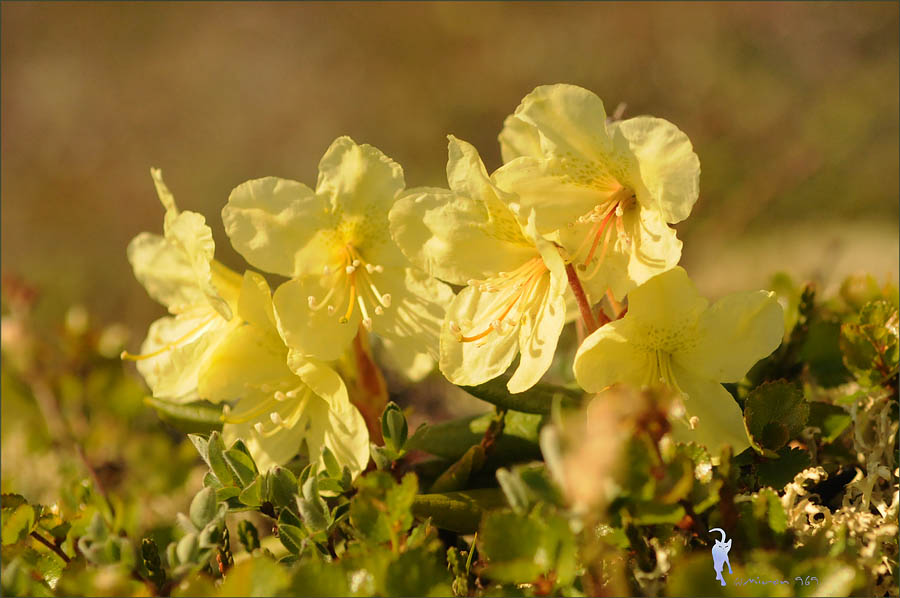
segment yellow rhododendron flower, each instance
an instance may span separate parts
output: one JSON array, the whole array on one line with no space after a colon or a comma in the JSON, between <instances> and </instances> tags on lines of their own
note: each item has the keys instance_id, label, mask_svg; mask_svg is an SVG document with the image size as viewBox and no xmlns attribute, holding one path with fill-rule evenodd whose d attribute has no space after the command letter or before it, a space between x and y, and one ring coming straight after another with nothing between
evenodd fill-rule
<instances>
[{"instance_id":1,"label":"yellow rhododendron flower","mask_svg":"<svg viewBox=\"0 0 900 598\"><path fill-rule=\"evenodd\" d=\"M664 119L642 116L608 124L603 102L594 93L573 85L540 86L524 98L513 115L507 118L499 138L505 165L493 174L495 182L503 189L517 194L523 208L534 208L539 232L552 238L565 248L590 295L598 298L609 288L618 299L651 277L677 265L682 245L669 225L687 218L699 193L699 161L686 135Z\"/></svg>"},{"instance_id":2,"label":"yellow rhododendron flower","mask_svg":"<svg viewBox=\"0 0 900 598\"><path fill-rule=\"evenodd\" d=\"M447 173L450 190L430 188L412 190L396 203L390 214L391 232L396 242L412 262L436 277L453 284L466 285L449 306L440 339L440 369L451 382L461 385L480 384L501 374L508 368L517 354L521 355L518 367L507 385L511 393L521 392L533 386L549 368L566 316L564 264L556 248L539 236L532 221L530 231L523 229L516 215L507 205L516 198L497 189L491 181L477 152L472 145L450 137Z\"/></svg>"},{"instance_id":3,"label":"yellow rhododendron flower","mask_svg":"<svg viewBox=\"0 0 900 598\"><path fill-rule=\"evenodd\" d=\"M674 428L679 440L692 440L708 446L715 455L722 444L730 444L736 454L749 446L741 410L731 395L720 383L740 381L757 361L771 354L780 344L784 333L782 309L771 292L763 291L737 293L727 296L710 306L707 300L701 297L683 269L678 267L651 279L630 293L627 314L619 320L606 324L585 339L575 356L574 371L578 384L588 392L598 392L617 382L640 387L661 383L680 393L683 400L687 425Z\"/></svg>"},{"instance_id":4,"label":"yellow rhododendron flower","mask_svg":"<svg viewBox=\"0 0 900 598\"><path fill-rule=\"evenodd\" d=\"M135 360L138 368L155 397L184 402L196 399L197 378L200 366L231 325L240 287L240 276L213 259L215 247L211 231L202 215L188 211L180 212L158 169L152 169L151 173L160 200L165 208L164 235L141 233L132 240L127 249L127 254L137 279L154 299L166 306L171 316L164 317L151 324L139 356L123 353L123 359Z\"/></svg>"},{"instance_id":5,"label":"yellow rhododendron flower","mask_svg":"<svg viewBox=\"0 0 900 598\"><path fill-rule=\"evenodd\" d=\"M279 329L288 345L299 352L325 360L338 359L351 342L361 325L390 341L392 350L409 355L397 362L420 364L414 356L425 353L437 356L437 340L446 305L452 298L452 290L411 265L389 237L388 212L405 187L402 168L371 145L358 145L347 137L340 137L328 148L319 165L319 176L315 192L300 182L271 177L247 181L234 189L222 214L227 232L235 248L255 267L291 278L274 292L274 306Z\"/></svg>"},{"instance_id":6,"label":"yellow rhododendron flower","mask_svg":"<svg viewBox=\"0 0 900 598\"><path fill-rule=\"evenodd\" d=\"M354 475L364 470L369 458L369 437L362 415L350 402L346 388L340 376L331 368L316 360L307 358L287 348L277 330L270 289L264 278L255 272L246 272L237 308L242 324L233 328L218 345L201 370L198 389L200 396L215 401L238 401L233 410L225 407L223 438L228 445L240 438L245 442L259 468L263 471L291 460L304 444L311 461L321 460L322 447L328 447L342 466L347 466Z\"/></svg>"}]
</instances>

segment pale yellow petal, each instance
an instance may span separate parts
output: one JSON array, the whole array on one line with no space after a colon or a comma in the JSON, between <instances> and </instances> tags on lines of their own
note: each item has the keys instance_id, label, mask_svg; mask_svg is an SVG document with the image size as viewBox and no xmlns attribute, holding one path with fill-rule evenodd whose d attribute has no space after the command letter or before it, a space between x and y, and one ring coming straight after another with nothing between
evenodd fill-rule
<instances>
[{"instance_id":1,"label":"pale yellow petal","mask_svg":"<svg viewBox=\"0 0 900 598\"><path fill-rule=\"evenodd\" d=\"M720 382L736 382L743 378L756 362L772 353L781 343L784 333L783 315L782 310L773 293L765 291L737 293L727 296L712 305L700 318L698 326L699 343L673 355L676 361L685 368Z\"/></svg>"},{"instance_id":2,"label":"pale yellow petal","mask_svg":"<svg viewBox=\"0 0 900 598\"><path fill-rule=\"evenodd\" d=\"M434 370L436 364L436 360L429 351L424 351L418 341L413 338L383 338L379 340L382 346L377 356L381 362L389 369L399 373L409 382L419 382Z\"/></svg>"},{"instance_id":3,"label":"pale yellow petal","mask_svg":"<svg viewBox=\"0 0 900 598\"><path fill-rule=\"evenodd\" d=\"M239 439L244 441L259 470L264 472L276 466L288 463L300 450L304 437L304 429L307 423L313 424L305 414L296 414L298 399L271 403L271 409L263 409L257 417L235 423L226 422L223 426L223 440L228 447ZM258 410L258 406L269 398L257 392L249 394L236 405L235 412ZM294 426L272 426L271 415L274 411L284 421L295 421ZM262 434L256 429L257 424L266 430ZM317 399L313 395L309 399Z\"/></svg>"},{"instance_id":4,"label":"pale yellow petal","mask_svg":"<svg viewBox=\"0 0 900 598\"><path fill-rule=\"evenodd\" d=\"M601 169L595 164L569 158L552 157L547 159L537 159L529 157L520 157L506 164L493 173L492 179L500 189L516 195L523 209L534 209L537 215L537 226L541 234L547 234L567 226L578 218L590 212L595 206L604 202L619 188L619 184L611 174Z\"/></svg>"},{"instance_id":5,"label":"pale yellow petal","mask_svg":"<svg viewBox=\"0 0 900 598\"><path fill-rule=\"evenodd\" d=\"M275 321L271 290L267 282L263 276L255 272L247 271L244 275L238 305L238 313L242 320L258 328L265 333L278 336Z\"/></svg>"},{"instance_id":6,"label":"pale yellow petal","mask_svg":"<svg viewBox=\"0 0 900 598\"><path fill-rule=\"evenodd\" d=\"M518 118L514 115L510 115L505 119L503 128L498 138L500 143L501 154L504 164L516 158L524 156L539 158L544 157L541 145L540 136L536 127Z\"/></svg>"},{"instance_id":7,"label":"pale yellow petal","mask_svg":"<svg viewBox=\"0 0 900 598\"><path fill-rule=\"evenodd\" d=\"M534 248L525 242L514 218L502 223L515 228L491 227L488 210L482 202L444 190L423 188L410 191L397 201L390 213L391 231L394 239L412 263L430 274L453 284L466 284L469 279L483 279L504 271L512 271L535 255Z\"/></svg>"},{"instance_id":8,"label":"pale yellow petal","mask_svg":"<svg viewBox=\"0 0 900 598\"><path fill-rule=\"evenodd\" d=\"M628 317L648 335L655 336L665 336L675 331L693 328L701 314L708 307L708 301L700 295L682 267L676 267L650 279L629 293Z\"/></svg>"},{"instance_id":9,"label":"pale yellow petal","mask_svg":"<svg viewBox=\"0 0 900 598\"><path fill-rule=\"evenodd\" d=\"M326 361L338 359L351 343L360 325L359 309L355 304L347 322L340 322L340 318L345 314L344 308L351 306L347 287L340 286L336 288L330 302L340 308L330 315L326 307L316 310L310 307L308 297L312 297L322 299L328 291L322 286L322 277L312 276L293 279L283 284L275 291L273 299L278 329L288 346L302 353Z\"/></svg>"},{"instance_id":10,"label":"pale yellow petal","mask_svg":"<svg viewBox=\"0 0 900 598\"><path fill-rule=\"evenodd\" d=\"M221 211L226 232L236 250L252 265L265 271L290 277L306 273L318 275L332 260L332 256L343 247L334 230L336 220L327 201L313 193L311 189L299 182L273 177L245 181L231 192L226 207Z\"/></svg>"},{"instance_id":11,"label":"pale yellow petal","mask_svg":"<svg viewBox=\"0 0 900 598\"><path fill-rule=\"evenodd\" d=\"M252 325L245 324L231 330L218 345L200 369L198 380L198 392L200 397L213 401L231 401L244 397L250 390L270 387L269 395L277 388L290 384L296 378L287 365L287 349L278 336Z\"/></svg>"},{"instance_id":12,"label":"pale yellow petal","mask_svg":"<svg viewBox=\"0 0 900 598\"><path fill-rule=\"evenodd\" d=\"M521 325L519 331L519 340L520 360L515 372L508 382L507 387L512 394L522 392L535 385L549 368L553 359L566 316L566 307L562 289L559 283L551 283L551 275L545 274L536 293L542 297L539 307L534 315L530 315L527 322Z\"/></svg>"},{"instance_id":13,"label":"pale yellow petal","mask_svg":"<svg viewBox=\"0 0 900 598\"><path fill-rule=\"evenodd\" d=\"M204 301L204 294L197 283L195 273L185 254L178 248L161 236L145 232L137 235L129 244L127 250L127 257L132 266L136 278L142 284L153 299L164 305L172 311Z\"/></svg>"},{"instance_id":14,"label":"pale yellow petal","mask_svg":"<svg viewBox=\"0 0 900 598\"><path fill-rule=\"evenodd\" d=\"M165 216L164 225L167 227L172 219L178 215L178 210L176 206L175 200L173 195L163 180L161 170L157 168L151 168L150 171L158 197L166 212Z\"/></svg>"},{"instance_id":15,"label":"pale yellow petal","mask_svg":"<svg viewBox=\"0 0 900 598\"><path fill-rule=\"evenodd\" d=\"M137 368L151 390L154 397L180 402L187 402L198 398L197 387L201 369L214 352L229 328L223 318L206 304L178 317L164 317L151 324L147 337L141 347L142 356L154 355L150 357L141 357L136 362Z\"/></svg>"},{"instance_id":16,"label":"pale yellow petal","mask_svg":"<svg viewBox=\"0 0 900 598\"><path fill-rule=\"evenodd\" d=\"M446 378L457 385L477 385L492 379L506 371L518 351L518 325L502 334L492 331L479 340L468 342L462 342L458 339L451 326L452 322L461 327L463 334L473 336L483 333L490 323L484 319L497 298L496 293L482 292L472 285L462 290L453 301L447 311L446 319L441 330L439 368Z\"/></svg>"},{"instance_id":17,"label":"pale yellow petal","mask_svg":"<svg viewBox=\"0 0 900 598\"><path fill-rule=\"evenodd\" d=\"M713 455L718 455L725 444L731 445L734 454L738 454L750 446L744 426L742 411L728 391L720 383L705 378L674 364L672 370L678 385L684 395L683 399L688 421L695 417L693 430L682 422L673 422L673 434L676 439L685 442L693 441L706 446Z\"/></svg>"},{"instance_id":18,"label":"pale yellow petal","mask_svg":"<svg viewBox=\"0 0 900 598\"><path fill-rule=\"evenodd\" d=\"M323 447L328 447L341 467L347 466L354 477L367 466L369 459L369 437L365 422L358 409L349 403L331 407L325 401L313 395L306 407L309 425L304 435L310 460L318 462L321 470L325 465L321 456Z\"/></svg>"},{"instance_id":19,"label":"pale yellow petal","mask_svg":"<svg viewBox=\"0 0 900 598\"><path fill-rule=\"evenodd\" d=\"M652 354L638 348L631 342L630 326L627 320L623 319L606 324L587 337L577 351L574 362L574 373L579 386L589 392L598 392L614 383L624 383L640 388L647 382L647 375L650 370Z\"/></svg>"},{"instance_id":20,"label":"pale yellow petal","mask_svg":"<svg viewBox=\"0 0 900 598\"><path fill-rule=\"evenodd\" d=\"M382 314L372 316L373 331L380 336L394 340L411 339L415 341L420 349L437 358L440 331L447 309L454 297L450 287L416 268L405 268L397 272L386 270L378 283L380 292L390 294L392 299L389 307L384 308Z\"/></svg>"},{"instance_id":21,"label":"pale yellow petal","mask_svg":"<svg viewBox=\"0 0 900 598\"><path fill-rule=\"evenodd\" d=\"M658 212L640 207L627 210L623 218L624 229L628 232L630 243L624 243L628 257L627 273L630 280L636 285L641 285L652 277L674 268L680 262L682 243L677 237L675 230L668 226Z\"/></svg>"},{"instance_id":22,"label":"pale yellow petal","mask_svg":"<svg viewBox=\"0 0 900 598\"><path fill-rule=\"evenodd\" d=\"M572 85L558 84L540 86L524 98L515 112L514 116L537 128L545 155L552 153L557 156L570 155L591 160L599 160L609 153L611 146L611 140L607 131L606 120L607 116L602 100L593 93L583 88Z\"/></svg>"},{"instance_id":23,"label":"pale yellow petal","mask_svg":"<svg viewBox=\"0 0 900 598\"><path fill-rule=\"evenodd\" d=\"M319 360L302 354L295 350L290 350L287 357L287 364L293 372L322 399L326 401L332 408L341 409L340 405L349 404L349 396L343 380L333 368Z\"/></svg>"},{"instance_id":24,"label":"pale yellow petal","mask_svg":"<svg viewBox=\"0 0 900 598\"><path fill-rule=\"evenodd\" d=\"M677 223L688 217L699 194L700 163L688 137L672 123L660 118L642 116L621 121L615 124L613 134L624 138L625 144L636 159L637 173L644 186L649 193L649 197L643 197L639 190L638 199L644 206L659 210L666 222Z\"/></svg>"}]
</instances>

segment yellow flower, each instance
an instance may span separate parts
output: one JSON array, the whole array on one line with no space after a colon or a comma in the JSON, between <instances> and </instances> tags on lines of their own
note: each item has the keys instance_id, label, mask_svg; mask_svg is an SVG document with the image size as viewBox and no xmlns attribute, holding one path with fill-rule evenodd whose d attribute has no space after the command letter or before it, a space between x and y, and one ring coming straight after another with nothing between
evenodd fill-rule
<instances>
[{"instance_id":1,"label":"yellow flower","mask_svg":"<svg viewBox=\"0 0 900 598\"><path fill-rule=\"evenodd\" d=\"M229 328L240 287L240 276L213 259L215 249L211 231L202 215L189 211L179 212L158 168L150 170L161 202L165 208L164 236L142 233L132 240L126 252L137 279L152 297L166 307L172 316L163 317L151 324L140 355L122 354L123 359L134 360L155 397L184 402L196 399L197 375L204 360Z\"/></svg>"},{"instance_id":2,"label":"yellow flower","mask_svg":"<svg viewBox=\"0 0 900 598\"><path fill-rule=\"evenodd\" d=\"M687 217L698 196L700 164L686 135L666 120L645 116L609 123L602 101L590 91L571 85L540 86L524 98L513 115L507 118L499 138L505 165L493 174L496 184L503 189L517 194L523 208L534 208L539 233L550 236L567 250L569 259L576 264L588 293L597 298L609 288L618 299L651 277L675 266L680 258L681 243L667 223L677 223Z\"/></svg>"},{"instance_id":3,"label":"yellow flower","mask_svg":"<svg viewBox=\"0 0 900 598\"><path fill-rule=\"evenodd\" d=\"M509 392L521 392L533 386L549 368L566 315L564 265L555 247L538 236L532 221L530 230L523 230L516 214L506 205L515 198L497 189L491 181L475 148L450 136L447 174L450 190L430 188L412 190L396 203L390 214L391 234L406 256L428 273L453 284L466 285L449 306L440 339L440 369L451 382L461 385L479 384L502 374L510 365L517 354L521 354L518 368L508 383Z\"/></svg>"},{"instance_id":4,"label":"yellow flower","mask_svg":"<svg viewBox=\"0 0 900 598\"><path fill-rule=\"evenodd\" d=\"M737 454L749 446L740 408L721 382L739 382L757 361L771 354L780 344L784 332L782 310L772 292L762 291L736 293L725 297L711 306L700 296L682 268L677 267L651 279L630 293L627 315L598 329L585 340L576 354L574 369L577 381L587 392L597 392L617 382L640 387L661 383L679 392L684 402L687 426L675 427L677 438L705 444L715 453L722 444L730 444Z\"/></svg>"},{"instance_id":5,"label":"yellow flower","mask_svg":"<svg viewBox=\"0 0 900 598\"><path fill-rule=\"evenodd\" d=\"M436 357L439 328L453 291L409 264L390 238L387 213L405 187L402 168L371 145L358 145L347 137L340 137L328 148L319 165L319 177L315 191L296 181L271 177L247 181L234 189L222 214L227 232L235 248L255 267L291 278L274 292L274 303L278 328L287 344L298 352L325 360L337 359L347 348L361 325L390 341L393 351L406 354L399 362L418 363L414 356L426 352Z\"/></svg>"},{"instance_id":6,"label":"yellow flower","mask_svg":"<svg viewBox=\"0 0 900 598\"><path fill-rule=\"evenodd\" d=\"M211 354L200 371L198 391L201 397L216 401L238 401L234 409L225 408L223 436L227 444L243 438L261 471L288 462L304 447L311 461L321 460L322 447L328 447L342 466L346 465L354 475L363 470L369 460L369 438L365 423L359 411L350 403L346 388L340 376L329 366L288 349L278 334L270 290L264 278L255 272L247 272L244 276L237 311L242 324L232 328Z\"/></svg>"}]
</instances>

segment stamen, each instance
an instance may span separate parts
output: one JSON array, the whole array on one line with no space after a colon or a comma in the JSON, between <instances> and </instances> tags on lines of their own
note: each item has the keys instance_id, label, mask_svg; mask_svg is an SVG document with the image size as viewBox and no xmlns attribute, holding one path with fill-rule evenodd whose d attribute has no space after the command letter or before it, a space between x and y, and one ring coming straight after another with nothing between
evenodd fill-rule
<instances>
[{"instance_id":1,"label":"stamen","mask_svg":"<svg viewBox=\"0 0 900 598\"><path fill-rule=\"evenodd\" d=\"M371 318L365 317L367 318L363 318L361 322L363 326L367 331L371 331L372 329L373 323Z\"/></svg>"},{"instance_id":2,"label":"stamen","mask_svg":"<svg viewBox=\"0 0 900 598\"><path fill-rule=\"evenodd\" d=\"M257 434L262 435L264 434L264 428L262 422L256 422L253 427L257 433Z\"/></svg>"},{"instance_id":3,"label":"stamen","mask_svg":"<svg viewBox=\"0 0 900 598\"><path fill-rule=\"evenodd\" d=\"M356 286L352 280L350 283L350 296L347 309L345 313L339 320L340 323L347 323L352 315L354 307L354 303L356 296Z\"/></svg>"},{"instance_id":4,"label":"stamen","mask_svg":"<svg viewBox=\"0 0 900 598\"><path fill-rule=\"evenodd\" d=\"M331 269L327 264L323 269L323 273L324 275L328 275L331 274L332 270Z\"/></svg>"},{"instance_id":5,"label":"stamen","mask_svg":"<svg viewBox=\"0 0 900 598\"><path fill-rule=\"evenodd\" d=\"M280 391L278 391L274 393L274 399L278 401L282 401L286 400L287 396L284 392Z\"/></svg>"},{"instance_id":6,"label":"stamen","mask_svg":"<svg viewBox=\"0 0 900 598\"><path fill-rule=\"evenodd\" d=\"M319 301L317 302L314 296L311 295L307 297L309 309L313 311L317 311L321 309L324 305L328 303L334 292L335 287L331 287L324 297Z\"/></svg>"},{"instance_id":7,"label":"stamen","mask_svg":"<svg viewBox=\"0 0 900 598\"><path fill-rule=\"evenodd\" d=\"M276 425L282 425L284 422L281 416L278 412L273 411L269 415L271 421Z\"/></svg>"},{"instance_id":8,"label":"stamen","mask_svg":"<svg viewBox=\"0 0 900 598\"><path fill-rule=\"evenodd\" d=\"M696 428L699 423L699 417L697 416L691 416L688 421L689 425L692 430L696 429Z\"/></svg>"},{"instance_id":9,"label":"stamen","mask_svg":"<svg viewBox=\"0 0 900 598\"><path fill-rule=\"evenodd\" d=\"M392 298L390 294L386 293L382 295L381 294L381 299L382 305L386 308L390 307L391 306Z\"/></svg>"},{"instance_id":10,"label":"stamen","mask_svg":"<svg viewBox=\"0 0 900 598\"><path fill-rule=\"evenodd\" d=\"M374 307L374 313L377 315L382 315L384 312L382 306L378 305Z\"/></svg>"},{"instance_id":11,"label":"stamen","mask_svg":"<svg viewBox=\"0 0 900 598\"><path fill-rule=\"evenodd\" d=\"M120 355L120 359L132 361L139 361L149 359L158 356L175 348L188 341L191 337L199 332L217 317L221 317L217 314L214 314L202 322L196 327L177 339L166 344L157 350L147 354L141 354L135 355L123 350Z\"/></svg>"},{"instance_id":12,"label":"stamen","mask_svg":"<svg viewBox=\"0 0 900 598\"><path fill-rule=\"evenodd\" d=\"M347 275L352 274L356 271L356 267L352 265L348 265L344 268Z\"/></svg>"}]
</instances>

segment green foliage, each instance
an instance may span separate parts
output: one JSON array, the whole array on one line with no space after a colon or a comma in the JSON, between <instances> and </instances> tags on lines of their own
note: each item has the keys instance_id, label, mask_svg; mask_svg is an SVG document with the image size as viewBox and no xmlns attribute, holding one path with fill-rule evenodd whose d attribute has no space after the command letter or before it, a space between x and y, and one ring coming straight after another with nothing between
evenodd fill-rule
<instances>
[{"instance_id":1,"label":"green foliage","mask_svg":"<svg viewBox=\"0 0 900 598\"><path fill-rule=\"evenodd\" d=\"M523 595L896 595L896 441L897 311L890 295L871 285L846 285L838 298L822 303L810 288L796 289L782 278L780 291L790 295L785 343L733 388L754 447L738 455L711 455L703 446L674 442L666 432L671 413L663 397L634 402L611 428L623 433L596 453L576 451L596 439L567 437L566 418L582 412L573 401L549 398L553 408L533 414L506 409L422 427L410 436L405 412L390 402L379 419L385 444L373 447L375 466L353 479L330 450L261 472L243 441L227 446L215 428L183 436L142 417L144 395L113 377L88 383L134 402L131 406L80 403L85 384L64 376L50 378L53 393L110 422L125 412L134 414L136 447L128 449L128 479L145 481L148 500L173 494L181 514L148 522L136 516L143 511L135 492L85 468L81 458L55 468L56 498L39 504L23 493L2 494L2 589L4 594L41 596L86 594L205 596L264 595L353 596L385 595L448 596ZM709 552L718 526L734 541L727 587L715 582ZM21 394L13 401L35 402L33 384L4 360L4 386ZM192 495L183 492L187 466L203 486ZM83 445L90 461L99 441L67 431ZM590 469L591 461L609 458L604 470ZM836 347L842 367L829 373ZM508 406L514 394L492 402ZM50 446L39 434L34 446ZM113 437L130 447L127 435Z\"/></svg>"}]
</instances>

